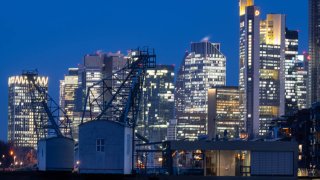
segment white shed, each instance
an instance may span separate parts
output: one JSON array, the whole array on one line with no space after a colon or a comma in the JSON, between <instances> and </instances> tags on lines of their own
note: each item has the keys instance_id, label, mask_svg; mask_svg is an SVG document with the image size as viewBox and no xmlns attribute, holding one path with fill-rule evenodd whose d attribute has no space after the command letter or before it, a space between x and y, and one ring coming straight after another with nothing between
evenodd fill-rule
<instances>
[{"instance_id":1,"label":"white shed","mask_svg":"<svg viewBox=\"0 0 320 180\"><path fill-rule=\"evenodd\" d=\"M74 140L70 139L71 138L59 137L53 137L55 138L44 139L39 141L38 144L38 150L37 154L38 162L38 169L41 171L72 171L74 166Z\"/></svg>"},{"instance_id":2,"label":"white shed","mask_svg":"<svg viewBox=\"0 0 320 180\"><path fill-rule=\"evenodd\" d=\"M89 173L112 174L131 174L132 168L132 128L127 127L120 123L112 121L102 120L98 120L94 121L91 121L84 123L79 126L79 141L78 145L79 155L79 173Z\"/></svg>"}]
</instances>

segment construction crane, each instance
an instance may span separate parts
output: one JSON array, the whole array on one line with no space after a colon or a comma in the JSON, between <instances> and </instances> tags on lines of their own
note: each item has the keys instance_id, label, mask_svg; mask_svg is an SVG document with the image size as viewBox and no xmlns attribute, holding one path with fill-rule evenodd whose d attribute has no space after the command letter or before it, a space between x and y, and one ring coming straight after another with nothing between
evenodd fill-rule
<instances>
[{"instance_id":1,"label":"construction crane","mask_svg":"<svg viewBox=\"0 0 320 180\"><path fill-rule=\"evenodd\" d=\"M28 87L29 95L31 100L31 104L33 111L34 120L33 121L35 128L37 139L38 141L43 138L45 139L49 137L65 137L72 138L71 122L65 111L58 105L48 93L46 88L42 86L37 82L38 77L38 73L37 69L32 71L23 71L23 76L27 77L28 83Z\"/></svg>"},{"instance_id":2,"label":"construction crane","mask_svg":"<svg viewBox=\"0 0 320 180\"><path fill-rule=\"evenodd\" d=\"M116 121L134 129L136 125L137 118L139 113L140 101L142 91L142 87L146 70L152 68L156 68L156 57L154 50L144 49L145 50L137 49L129 52L126 65L121 69L113 73L109 76L91 86L87 90L87 94L85 100L84 110L81 123L94 120L107 120Z\"/></svg>"}]
</instances>

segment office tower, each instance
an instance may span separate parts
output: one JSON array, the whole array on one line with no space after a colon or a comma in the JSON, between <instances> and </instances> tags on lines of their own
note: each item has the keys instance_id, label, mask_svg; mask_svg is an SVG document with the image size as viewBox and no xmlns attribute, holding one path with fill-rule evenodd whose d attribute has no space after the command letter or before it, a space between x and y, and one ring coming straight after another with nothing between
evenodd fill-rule
<instances>
[{"instance_id":1,"label":"office tower","mask_svg":"<svg viewBox=\"0 0 320 180\"><path fill-rule=\"evenodd\" d=\"M171 119L169 122L167 130L167 140L169 141L173 141L177 139L177 120L175 119Z\"/></svg>"},{"instance_id":2,"label":"office tower","mask_svg":"<svg viewBox=\"0 0 320 180\"><path fill-rule=\"evenodd\" d=\"M308 98L308 107L311 107L312 104L320 101L320 60L319 62L320 56L320 41L319 43L320 35L320 0L309 0L309 50L310 62L309 69Z\"/></svg>"},{"instance_id":3,"label":"office tower","mask_svg":"<svg viewBox=\"0 0 320 180\"><path fill-rule=\"evenodd\" d=\"M308 90L307 92L308 76L308 70L309 62L306 57L306 55L297 55L296 58L293 70L295 77L295 98L297 102L297 109L299 110L308 108L307 104Z\"/></svg>"},{"instance_id":4,"label":"office tower","mask_svg":"<svg viewBox=\"0 0 320 180\"><path fill-rule=\"evenodd\" d=\"M286 47L285 54L285 106L285 114L288 115L293 115L293 114L297 109L297 103L295 87L296 83L295 70L295 64L298 53L298 31L295 31L286 29L285 40Z\"/></svg>"},{"instance_id":5,"label":"office tower","mask_svg":"<svg viewBox=\"0 0 320 180\"><path fill-rule=\"evenodd\" d=\"M113 89L115 89L120 86L123 81L127 75L123 73L118 74L117 71L121 69L126 65L127 61L125 56L119 52L115 53L105 53L101 51L98 51L94 54L86 55L84 58L84 65L82 75L83 79L83 83L84 94L88 95L87 94L90 87L89 96L91 100L96 99L90 108L88 103L86 109L88 112L91 107L93 113L93 117L97 116L101 111L101 106L105 105L107 102L115 92L110 93L105 91L107 89L103 89L107 86L102 86L102 83L96 84L103 79L107 78L109 80L105 80L104 83ZM112 109L104 114L104 118L112 120L120 115L116 114ZM90 119L86 113L85 119L86 121ZM102 95L104 91L106 94ZM118 101L122 101L119 98Z\"/></svg>"},{"instance_id":6,"label":"office tower","mask_svg":"<svg viewBox=\"0 0 320 180\"><path fill-rule=\"evenodd\" d=\"M149 69L146 71L141 100L141 118L139 118L138 127L138 132L145 137L151 142L158 142L163 141L167 139L167 130L169 122L173 117L174 111L174 65L157 65L155 69Z\"/></svg>"},{"instance_id":7,"label":"office tower","mask_svg":"<svg viewBox=\"0 0 320 180\"><path fill-rule=\"evenodd\" d=\"M84 93L87 94L89 87L91 92L88 96L93 99L97 97L101 94L102 87L98 86L99 85L94 86L97 82L101 81L103 77L102 69L103 67L103 63L105 56L105 54L100 51L98 51L94 54L89 54L84 57L84 61L83 82ZM86 108L87 112L91 108L93 113L98 114L102 111L101 110L97 104L94 104L93 107L89 107L88 104ZM98 100L100 104L102 100Z\"/></svg>"},{"instance_id":8,"label":"office tower","mask_svg":"<svg viewBox=\"0 0 320 180\"><path fill-rule=\"evenodd\" d=\"M204 41L191 44L191 52L186 54L184 59L180 67L176 83L176 87L175 104L176 108L175 113L177 120L177 139L182 139L186 138L191 139L195 139L202 135L207 135L207 103L208 101L207 92L209 88L217 86L224 86L226 82L226 58L222 53L220 49L220 44Z\"/></svg>"},{"instance_id":9,"label":"office tower","mask_svg":"<svg viewBox=\"0 0 320 180\"><path fill-rule=\"evenodd\" d=\"M28 81L26 76L20 75L9 77L8 84L9 88L8 115L8 142L12 142L15 147L26 147L37 148L37 135L35 129L35 121L41 120L46 120L47 116L42 106L40 105L42 101L38 93L32 86L31 82ZM48 77L42 76L37 76L36 83L47 91L48 89ZM35 98L31 98L32 94L30 93L34 93Z\"/></svg>"},{"instance_id":10,"label":"office tower","mask_svg":"<svg viewBox=\"0 0 320 180\"><path fill-rule=\"evenodd\" d=\"M259 76L259 70L260 64L259 60L260 28L260 11L258 7L254 6L254 0L240 0L240 42L239 73L239 83L240 101L241 121L245 122L245 129L250 137L250 138L254 138L258 134L259 130L259 97Z\"/></svg>"},{"instance_id":11,"label":"office tower","mask_svg":"<svg viewBox=\"0 0 320 180\"><path fill-rule=\"evenodd\" d=\"M81 74L80 75L81 70L78 68L69 68L68 73L68 74L64 76L64 80L60 80L60 96L59 101L60 107L64 110L68 117L72 122L71 124L72 130L72 135L75 141L78 141L78 126L81 122L83 105L82 101L83 97L83 91L82 87Z\"/></svg>"},{"instance_id":12,"label":"office tower","mask_svg":"<svg viewBox=\"0 0 320 180\"><path fill-rule=\"evenodd\" d=\"M219 87L215 87L208 90L208 133L209 139L217 138L239 138L239 133L243 130L245 122L241 121L239 105L240 105L239 96L239 88L230 86L223 86Z\"/></svg>"},{"instance_id":13,"label":"office tower","mask_svg":"<svg viewBox=\"0 0 320 180\"><path fill-rule=\"evenodd\" d=\"M259 118L260 122L259 135L266 135L269 130L270 125L272 120L284 114L285 104L285 37L285 16L280 14L268 14L266 20L261 21L260 32L261 36L260 37L260 89L259 100L260 108L259 106L260 113Z\"/></svg>"},{"instance_id":14,"label":"office tower","mask_svg":"<svg viewBox=\"0 0 320 180\"><path fill-rule=\"evenodd\" d=\"M106 92L104 95L104 104L107 104L115 93L117 89L121 86L128 74L128 72L126 73L116 73L121 69L126 66L127 62L127 57L126 57L119 51L115 53L109 52L110 53L105 53L104 56L102 74L106 84L110 87L112 87L112 93ZM119 117L121 116L120 112L113 108L109 110L111 111L106 112L104 119L114 120ZM112 102L115 104L121 104L122 98L120 97L116 97L116 99Z\"/></svg>"}]
</instances>

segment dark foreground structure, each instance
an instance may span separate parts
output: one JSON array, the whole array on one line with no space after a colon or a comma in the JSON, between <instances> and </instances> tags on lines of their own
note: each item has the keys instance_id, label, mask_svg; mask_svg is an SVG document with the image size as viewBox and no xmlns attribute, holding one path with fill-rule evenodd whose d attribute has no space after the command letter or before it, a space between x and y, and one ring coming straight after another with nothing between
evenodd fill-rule
<instances>
[{"instance_id":1,"label":"dark foreground structure","mask_svg":"<svg viewBox=\"0 0 320 180\"><path fill-rule=\"evenodd\" d=\"M115 175L81 174L76 174L64 172L35 172L29 171L31 172L0 172L0 179L3 180L58 180L65 180L63 179L72 180L90 180L111 179L122 180L120 179L129 180L184 180L191 180L195 179L200 180L216 180L241 179L239 180L246 179L261 180L271 178L269 177L216 177L194 176L150 176L128 175ZM293 177L277 177L274 179L285 180L298 179Z\"/></svg>"}]
</instances>

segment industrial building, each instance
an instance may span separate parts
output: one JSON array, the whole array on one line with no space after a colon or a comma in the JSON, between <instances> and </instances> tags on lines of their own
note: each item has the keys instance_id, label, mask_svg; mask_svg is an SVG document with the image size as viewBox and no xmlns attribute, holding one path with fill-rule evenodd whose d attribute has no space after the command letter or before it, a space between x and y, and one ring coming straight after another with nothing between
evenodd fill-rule
<instances>
[{"instance_id":1,"label":"industrial building","mask_svg":"<svg viewBox=\"0 0 320 180\"><path fill-rule=\"evenodd\" d=\"M43 139L38 142L38 148L37 152L38 162L38 170L43 171L67 171L71 172L73 170L74 166L74 140L69 138L61 137L55 137L53 138Z\"/></svg>"},{"instance_id":2,"label":"industrial building","mask_svg":"<svg viewBox=\"0 0 320 180\"><path fill-rule=\"evenodd\" d=\"M269 176L273 178L282 177L297 177L298 161L298 144L295 142L285 142L275 141L271 142L259 141L219 141L215 142L211 141L169 141L164 144L164 151L163 164L170 175L191 175L214 176L251 176L249 177Z\"/></svg>"},{"instance_id":3,"label":"industrial building","mask_svg":"<svg viewBox=\"0 0 320 180\"><path fill-rule=\"evenodd\" d=\"M132 153L133 147L132 143L133 139L132 133L132 128L127 127L123 124L118 122L105 120L97 120L84 123L79 126L79 142L78 146L79 164L79 173L108 174L131 174L132 170Z\"/></svg>"}]
</instances>

